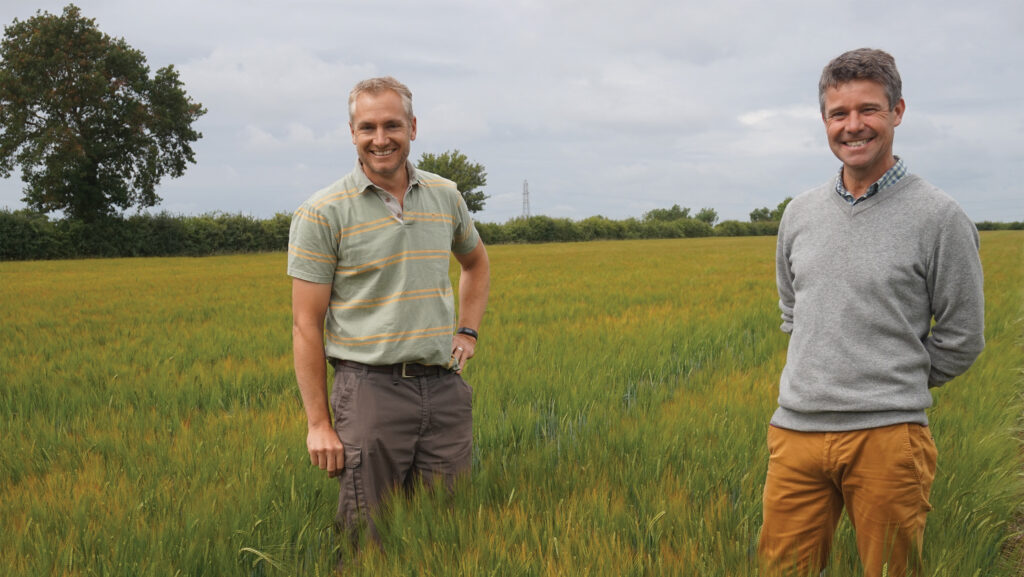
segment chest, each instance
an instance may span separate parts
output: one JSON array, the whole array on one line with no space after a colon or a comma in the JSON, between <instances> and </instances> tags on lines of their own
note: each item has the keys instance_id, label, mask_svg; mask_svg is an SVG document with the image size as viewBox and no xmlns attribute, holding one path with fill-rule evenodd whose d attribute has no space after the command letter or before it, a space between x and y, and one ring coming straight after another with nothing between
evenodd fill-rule
<instances>
[{"instance_id":1,"label":"chest","mask_svg":"<svg viewBox=\"0 0 1024 577\"><path fill-rule=\"evenodd\" d=\"M375 194L367 194L348 207L340 220L343 224L337 236L337 250L339 266L343 268L384 266L398 260L409 260L447 258L451 246L455 228L455 220L449 209L426 194L406 194L401 221L396 217L393 211Z\"/></svg>"},{"instance_id":2,"label":"chest","mask_svg":"<svg viewBox=\"0 0 1024 577\"><path fill-rule=\"evenodd\" d=\"M920 294L926 292L931 256L927 243L922 237L892 219L848 217L844 215L805 225L791 237L788 256L794 287L798 291L825 291L835 293L849 293L877 298L893 293Z\"/></svg>"}]
</instances>

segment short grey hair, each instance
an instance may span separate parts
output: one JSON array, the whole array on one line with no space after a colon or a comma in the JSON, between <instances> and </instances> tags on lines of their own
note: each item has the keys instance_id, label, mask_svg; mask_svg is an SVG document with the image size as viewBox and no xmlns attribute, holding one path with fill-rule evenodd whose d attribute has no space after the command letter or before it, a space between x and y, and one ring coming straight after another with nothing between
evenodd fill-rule
<instances>
[{"instance_id":1,"label":"short grey hair","mask_svg":"<svg viewBox=\"0 0 1024 577\"><path fill-rule=\"evenodd\" d=\"M869 80L880 84L887 94L890 110L894 109L902 97L902 82L893 57L885 51L868 48L861 48L844 53L828 63L823 70L819 83L819 99L822 116L825 112L825 91L830 88L835 88L844 83L855 80Z\"/></svg>"},{"instance_id":2,"label":"short grey hair","mask_svg":"<svg viewBox=\"0 0 1024 577\"><path fill-rule=\"evenodd\" d=\"M355 112L355 104L357 97L361 94L366 93L375 95L388 90L394 91L401 97L402 103L408 118L413 119L412 94L408 87L391 76L386 77L370 78L357 83L350 93L348 101L350 122L353 120Z\"/></svg>"}]
</instances>

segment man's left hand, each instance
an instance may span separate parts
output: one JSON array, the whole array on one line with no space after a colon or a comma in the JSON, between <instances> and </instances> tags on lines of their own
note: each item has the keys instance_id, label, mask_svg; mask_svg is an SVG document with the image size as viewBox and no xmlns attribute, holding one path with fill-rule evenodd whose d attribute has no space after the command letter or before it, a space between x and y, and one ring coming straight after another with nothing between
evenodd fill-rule
<instances>
[{"instance_id":1,"label":"man's left hand","mask_svg":"<svg viewBox=\"0 0 1024 577\"><path fill-rule=\"evenodd\" d=\"M463 371L468 360L474 356L476 341L473 337L463 334L456 334L453 339L451 358L451 365L458 368L454 371L459 375Z\"/></svg>"}]
</instances>

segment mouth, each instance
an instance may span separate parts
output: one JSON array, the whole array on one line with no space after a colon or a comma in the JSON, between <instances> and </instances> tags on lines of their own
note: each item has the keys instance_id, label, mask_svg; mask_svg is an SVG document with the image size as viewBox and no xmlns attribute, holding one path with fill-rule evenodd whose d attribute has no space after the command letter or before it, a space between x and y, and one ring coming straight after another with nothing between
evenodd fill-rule
<instances>
[{"instance_id":1,"label":"mouth","mask_svg":"<svg viewBox=\"0 0 1024 577\"><path fill-rule=\"evenodd\" d=\"M376 157L381 158L389 156L397 151L397 148L390 148L383 150L373 150L369 151L372 155Z\"/></svg>"},{"instance_id":2,"label":"mouth","mask_svg":"<svg viewBox=\"0 0 1024 577\"><path fill-rule=\"evenodd\" d=\"M872 138L859 139L861 140L849 141L845 142L844 145L849 148L860 148L865 146L873 140Z\"/></svg>"}]
</instances>

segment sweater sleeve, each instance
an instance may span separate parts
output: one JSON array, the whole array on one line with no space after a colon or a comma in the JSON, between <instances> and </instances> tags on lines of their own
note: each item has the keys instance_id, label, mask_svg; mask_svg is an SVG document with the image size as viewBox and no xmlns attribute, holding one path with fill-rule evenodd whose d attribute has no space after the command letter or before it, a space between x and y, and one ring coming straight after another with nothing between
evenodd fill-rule
<instances>
[{"instance_id":1,"label":"sweater sleeve","mask_svg":"<svg viewBox=\"0 0 1024 577\"><path fill-rule=\"evenodd\" d=\"M784 214L781 220L778 232L776 254L776 268L777 286L780 298L779 305L781 312L782 322L780 329L787 334L791 334L793 330L793 313L795 301L795 296L791 266L789 255L790 242L786 232L786 215Z\"/></svg>"},{"instance_id":2,"label":"sweater sleeve","mask_svg":"<svg viewBox=\"0 0 1024 577\"><path fill-rule=\"evenodd\" d=\"M931 360L929 387L940 386L965 372L973 363L984 348L984 308L983 273L979 255L979 236L976 227L958 207L940 228L927 280L934 326L924 343Z\"/></svg>"}]
</instances>

